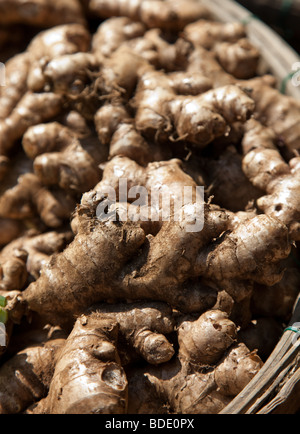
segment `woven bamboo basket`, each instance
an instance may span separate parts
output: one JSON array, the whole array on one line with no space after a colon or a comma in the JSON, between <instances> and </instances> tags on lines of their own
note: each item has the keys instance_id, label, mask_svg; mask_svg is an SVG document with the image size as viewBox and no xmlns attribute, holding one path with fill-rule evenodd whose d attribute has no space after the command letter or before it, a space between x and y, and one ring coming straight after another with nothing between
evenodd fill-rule
<instances>
[{"instance_id":1,"label":"woven bamboo basket","mask_svg":"<svg viewBox=\"0 0 300 434\"><path fill-rule=\"evenodd\" d=\"M223 410L221 414L293 414L300 409L300 329L300 314L300 295L295 306L294 312L290 323L277 346L261 370L241 393ZM265 24L246 9L235 2L230 0L202 0L217 20L226 22L238 21L246 24L250 40L261 50L263 60L262 71L270 73L277 77L279 90L300 100L300 87L295 86L292 79L294 74L293 66L300 62L299 55L279 36Z\"/></svg>"}]
</instances>

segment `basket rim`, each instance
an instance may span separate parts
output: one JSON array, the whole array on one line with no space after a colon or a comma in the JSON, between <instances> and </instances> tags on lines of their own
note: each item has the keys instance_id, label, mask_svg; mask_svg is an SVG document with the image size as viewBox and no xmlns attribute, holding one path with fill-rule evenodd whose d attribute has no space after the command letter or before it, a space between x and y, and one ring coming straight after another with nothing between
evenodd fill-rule
<instances>
[{"instance_id":1,"label":"basket rim","mask_svg":"<svg viewBox=\"0 0 300 434\"><path fill-rule=\"evenodd\" d=\"M262 56L270 71L278 80L278 88L285 94L300 100L300 86L295 86L292 80L297 71L300 70L300 57L298 53L279 35L260 19L246 8L233 0L198 0L208 8L216 19L225 22L233 21L234 20L246 24L249 39L261 52ZM299 67L294 71L292 67Z\"/></svg>"}]
</instances>

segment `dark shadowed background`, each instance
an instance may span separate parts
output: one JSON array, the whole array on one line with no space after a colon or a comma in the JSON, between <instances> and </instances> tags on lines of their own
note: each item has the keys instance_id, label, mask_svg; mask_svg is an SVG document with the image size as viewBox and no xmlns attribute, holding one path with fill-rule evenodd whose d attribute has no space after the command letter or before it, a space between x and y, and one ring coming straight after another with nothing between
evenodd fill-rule
<instances>
[{"instance_id":1,"label":"dark shadowed background","mask_svg":"<svg viewBox=\"0 0 300 434\"><path fill-rule=\"evenodd\" d=\"M240 4L248 9L276 31L300 54L300 0L237 0Z\"/></svg>"}]
</instances>

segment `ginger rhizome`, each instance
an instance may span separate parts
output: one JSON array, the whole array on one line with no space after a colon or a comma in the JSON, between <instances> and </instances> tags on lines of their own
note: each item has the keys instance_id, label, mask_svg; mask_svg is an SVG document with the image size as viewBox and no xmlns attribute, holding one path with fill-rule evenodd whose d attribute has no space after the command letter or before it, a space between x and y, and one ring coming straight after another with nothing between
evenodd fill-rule
<instances>
[{"instance_id":1,"label":"ginger rhizome","mask_svg":"<svg viewBox=\"0 0 300 434\"><path fill-rule=\"evenodd\" d=\"M23 1L21 0L1 0L0 5L0 24L26 24L31 26L44 27L52 27L60 24L75 23L85 23L85 19L81 8L80 1L76 0L54 0L50 3L46 0Z\"/></svg>"},{"instance_id":2,"label":"ginger rhizome","mask_svg":"<svg viewBox=\"0 0 300 434\"><path fill-rule=\"evenodd\" d=\"M0 414L15 414L23 411L34 402L38 401L47 395L51 380L54 372L55 360L56 355L63 346L66 336L62 330L50 329L48 333L48 339L23 349L1 366L0 371L0 382L1 386L0 399Z\"/></svg>"},{"instance_id":3,"label":"ginger rhizome","mask_svg":"<svg viewBox=\"0 0 300 434\"><path fill-rule=\"evenodd\" d=\"M297 100L279 92L275 77L263 74L259 51L247 34L247 27L239 22L220 23L199 0L54 0L0 0L0 49L11 39L13 45L3 51L6 73L6 86L0 86L0 323L5 326L6 347L0 347L0 413L50 414L139 413L215 414L221 412L255 376L269 356L291 318L293 307L299 291L299 172L300 106Z\"/></svg>"},{"instance_id":4,"label":"ginger rhizome","mask_svg":"<svg viewBox=\"0 0 300 434\"><path fill-rule=\"evenodd\" d=\"M150 28L160 28L177 31L182 29L188 24L196 19L207 18L210 14L208 10L196 0L190 0L186 1L180 0L159 0L155 1L151 0L130 0L125 2L122 0L118 0L111 2L104 0L92 0L88 2L89 11L103 18L107 18L117 16L124 16L136 21L140 21Z\"/></svg>"},{"instance_id":5,"label":"ginger rhizome","mask_svg":"<svg viewBox=\"0 0 300 434\"><path fill-rule=\"evenodd\" d=\"M244 344L236 344L237 332L235 324L221 311L216 310L207 312L198 319L183 318L178 329L179 343L179 353L178 358L164 365L157 367L148 366L128 372L129 388L129 413L134 414L176 413L183 414L212 414L219 413L233 397L237 395L262 366L262 362L255 352L251 353Z\"/></svg>"},{"instance_id":6,"label":"ginger rhizome","mask_svg":"<svg viewBox=\"0 0 300 434\"><path fill-rule=\"evenodd\" d=\"M106 166L102 180L94 190L84 195L73 224L73 229L76 233L75 239L64 252L54 257L43 269L37 282L30 285L22 294L29 308L47 317L49 321L64 322L70 320L75 313L80 314L88 305L110 299L150 300L154 297L186 312L200 312L207 306L208 300L203 304L202 290L207 291L207 286L190 285L190 279L202 276L217 283L220 289L226 289L238 301L243 300L248 293L247 284L248 280L270 285L277 283L282 277L282 271L278 264L291 253L287 227L276 219L266 216L259 216L242 223L232 232L218 239L227 229L228 217L225 212L198 201L183 205L179 211L187 210L180 221L143 222L143 215L140 216L141 223L103 220L97 214L107 192L107 185L118 189L120 172L127 180L129 189L137 180L139 186L151 187L152 194L156 192L161 194L166 186L172 186L173 199L182 197L183 188L189 186L196 192L196 183L182 171L179 160L157 163L150 163L146 169L126 157L116 157ZM200 209L203 210L204 230L192 231ZM173 249L164 252L164 244L170 236L173 241ZM85 252L88 238L89 257ZM116 216L122 213L122 208L117 208ZM162 215L158 215L158 220L162 220ZM80 276L80 285L76 284ZM254 230L258 234L253 237ZM71 270L66 275L66 269Z\"/></svg>"},{"instance_id":7,"label":"ginger rhizome","mask_svg":"<svg viewBox=\"0 0 300 434\"><path fill-rule=\"evenodd\" d=\"M127 412L127 380L125 372L122 366L122 351L122 346L127 346L127 352L137 352L149 362L155 365L164 363L170 360L174 354L173 348L164 335L173 332L174 322L171 309L162 303L136 303L138 304L118 305L113 306L105 305L98 305L78 319L59 357L47 400L47 405L51 414L74 414L78 413L93 414L119 414Z\"/></svg>"},{"instance_id":8,"label":"ginger rhizome","mask_svg":"<svg viewBox=\"0 0 300 434\"><path fill-rule=\"evenodd\" d=\"M139 82L134 102L136 109L136 128L146 136L164 138L172 136L177 140L184 140L200 148L204 147L227 132L232 124L237 121L244 122L249 119L255 108L254 102L240 88L233 86L227 86L209 91L199 96L176 96L167 78L161 73L155 71L144 74Z\"/></svg>"},{"instance_id":9,"label":"ginger rhizome","mask_svg":"<svg viewBox=\"0 0 300 434\"><path fill-rule=\"evenodd\" d=\"M268 195L258 198L257 203L258 207L266 214L277 218L289 227L291 239L300 241L300 207L299 203L300 197L300 157L290 160L289 164L284 160L276 146L276 136L273 130L264 128L259 122L252 121L247 126L246 133L243 140L243 144L246 154L243 161L243 168L244 172L254 186L266 192Z\"/></svg>"}]
</instances>

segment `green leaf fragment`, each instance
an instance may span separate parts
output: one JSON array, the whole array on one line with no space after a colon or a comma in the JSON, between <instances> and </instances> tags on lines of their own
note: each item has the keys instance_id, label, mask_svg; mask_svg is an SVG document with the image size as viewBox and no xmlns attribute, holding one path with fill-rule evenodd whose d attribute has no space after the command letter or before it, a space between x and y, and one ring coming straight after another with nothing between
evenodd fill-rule
<instances>
[{"instance_id":1,"label":"green leaf fragment","mask_svg":"<svg viewBox=\"0 0 300 434\"><path fill-rule=\"evenodd\" d=\"M5 297L1 296L0 297L0 307L6 307L7 301Z\"/></svg>"},{"instance_id":2,"label":"green leaf fragment","mask_svg":"<svg viewBox=\"0 0 300 434\"><path fill-rule=\"evenodd\" d=\"M1 307L0 310L0 323L2 323L6 324L6 323L8 319L8 312L4 310Z\"/></svg>"}]
</instances>

